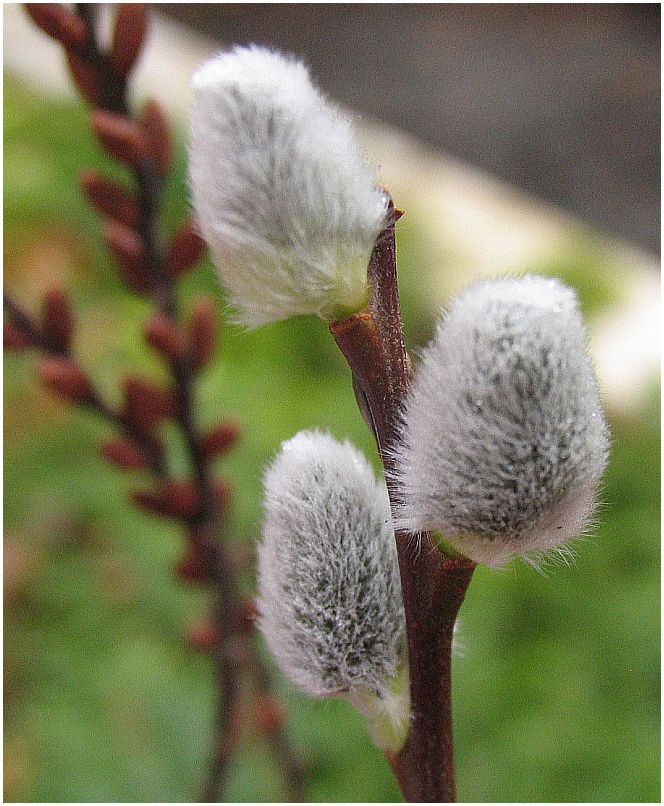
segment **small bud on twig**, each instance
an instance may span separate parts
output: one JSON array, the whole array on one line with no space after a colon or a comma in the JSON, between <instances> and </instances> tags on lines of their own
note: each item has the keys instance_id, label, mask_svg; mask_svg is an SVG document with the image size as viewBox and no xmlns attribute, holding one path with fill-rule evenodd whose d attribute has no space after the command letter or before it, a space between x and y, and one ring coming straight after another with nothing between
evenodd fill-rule
<instances>
[{"instance_id":1,"label":"small bud on twig","mask_svg":"<svg viewBox=\"0 0 664 806\"><path fill-rule=\"evenodd\" d=\"M112 48L110 56L112 65L120 75L125 76L131 71L140 52L145 37L147 26L147 13L145 4L124 3L119 5L116 20Z\"/></svg>"},{"instance_id":2,"label":"small bud on twig","mask_svg":"<svg viewBox=\"0 0 664 806\"><path fill-rule=\"evenodd\" d=\"M134 503L143 508L156 514L166 517L188 520L197 513L200 503L200 497L195 487L190 481L166 480L156 491L144 490L134 490L131 495Z\"/></svg>"},{"instance_id":3,"label":"small bud on twig","mask_svg":"<svg viewBox=\"0 0 664 806\"><path fill-rule=\"evenodd\" d=\"M186 642L192 648L204 652L213 652L219 641L219 631L214 623L208 619L202 619L191 624L187 631L186 638Z\"/></svg>"},{"instance_id":4,"label":"small bud on twig","mask_svg":"<svg viewBox=\"0 0 664 806\"><path fill-rule=\"evenodd\" d=\"M235 445L239 437L241 430L239 423L230 421L225 421L220 423L206 434L201 441L201 451L205 457L211 458L225 454Z\"/></svg>"},{"instance_id":5,"label":"small bud on twig","mask_svg":"<svg viewBox=\"0 0 664 806\"><path fill-rule=\"evenodd\" d=\"M206 243L199 233L195 221L191 219L183 224L173 237L169 245L166 263L169 272L172 277L178 277L193 267L203 256L207 248Z\"/></svg>"},{"instance_id":6,"label":"small bud on twig","mask_svg":"<svg viewBox=\"0 0 664 806\"><path fill-rule=\"evenodd\" d=\"M61 3L26 3L25 7L32 20L47 34L60 42L66 47L79 51L85 45L87 34L85 22Z\"/></svg>"},{"instance_id":7,"label":"small bud on twig","mask_svg":"<svg viewBox=\"0 0 664 806\"><path fill-rule=\"evenodd\" d=\"M51 346L58 352L64 352L70 348L74 324L72 313L65 293L61 288L55 287L48 290L44 297L42 305L42 315L43 331Z\"/></svg>"},{"instance_id":8,"label":"small bud on twig","mask_svg":"<svg viewBox=\"0 0 664 806\"><path fill-rule=\"evenodd\" d=\"M79 54L77 50L66 48L66 57L71 74L82 95L92 106L97 107L101 105L101 94L97 76L94 70Z\"/></svg>"},{"instance_id":9,"label":"small bud on twig","mask_svg":"<svg viewBox=\"0 0 664 806\"><path fill-rule=\"evenodd\" d=\"M125 438L118 438L105 440L101 445L101 453L106 459L122 469L144 469L146 465L144 458L141 452L135 445Z\"/></svg>"},{"instance_id":10,"label":"small bud on twig","mask_svg":"<svg viewBox=\"0 0 664 806\"><path fill-rule=\"evenodd\" d=\"M174 416L175 412L175 403L171 394L149 382L135 376L128 376L122 381L125 393L125 416L139 428L143 430L150 431L162 419Z\"/></svg>"},{"instance_id":11,"label":"small bud on twig","mask_svg":"<svg viewBox=\"0 0 664 806\"><path fill-rule=\"evenodd\" d=\"M111 156L132 167L138 167L151 153L150 143L139 125L123 115L102 110L97 110L91 114L91 128L98 138L102 146Z\"/></svg>"},{"instance_id":12,"label":"small bud on twig","mask_svg":"<svg viewBox=\"0 0 664 806\"><path fill-rule=\"evenodd\" d=\"M146 320L144 330L145 338L148 343L170 361L174 361L183 357L189 351L189 340L187 336L173 319L161 313L155 313Z\"/></svg>"},{"instance_id":13,"label":"small bud on twig","mask_svg":"<svg viewBox=\"0 0 664 806\"><path fill-rule=\"evenodd\" d=\"M205 367L211 358L215 346L216 326L216 320L214 302L208 297L199 297L194 304L189 325L189 330L192 346L192 359L195 368L199 370Z\"/></svg>"},{"instance_id":14,"label":"small bud on twig","mask_svg":"<svg viewBox=\"0 0 664 806\"><path fill-rule=\"evenodd\" d=\"M136 293L145 293L151 287L151 280L146 269L143 243L135 230L122 224L115 220L111 219L104 222L103 232L105 242L115 258L123 278Z\"/></svg>"},{"instance_id":15,"label":"small bud on twig","mask_svg":"<svg viewBox=\"0 0 664 806\"><path fill-rule=\"evenodd\" d=\"M72 359L53 356L42 359L40 366L40 376L43 383L51 389L72 402L89 403L93 402L95 398L91 384L86 374Z\"/></svg>"},{"instance_id":16,"label":"small bud on twig","mask_svg":"<svg viewBox=\"0 0 664 806\"><path fill-rule=\"evenodd\" d=\"M5 349L16 351L21 351L32 345L27 335L12 323L6 320L3 324L3 345Z\"/></svg>"},{"instance_id":17,"label":"small bud on twig","mask_svg":"<svg viewBox=\"0 0 664 806\"><path fill-rule=\"evenodd\" d=\"M181 579L189 582L206 583L212 581L213 577L210 572L206 559L196 544L190 542L187 546L185 554L177 564L175 570L176 575Z\"/></svg>"},{"instance_id":18,"label":"small bud on twig","mask_svg":"<svg viewBox=\"0 0 664 806\"><path fill-rule=\"evenodd\" d=\"M137 226L140 216L138 205L135 199L128 192L115 182L91 170L86 170L81 175L79 181L82 188L91 204L103 215L116 221L133 230Z\"/></svg>"},{"instance_id":19,"label":"small bud on twig","mask_svg":"<svg viewBox=\"0 0 664 806\"><path fill-rule=\"evenodd\" d=\"M261 697L255 705L255 712L256 728L259 735L266 736L271 736L283 726L284 716L284 708L276 697L268 694Z\"/></svg>"},{"instance_id":20,"label":"small bud on twig","mask_svg":"<svg viewBox=\"0 0 664 806\"><path fill-rule=\"evenodd\" d=\"M150 145L150 152L159 173L163 175L170 169L172 149L169 124L161 106L156 100L149 100L141 112L140 123Z\"/></svg>"}]
</instances>

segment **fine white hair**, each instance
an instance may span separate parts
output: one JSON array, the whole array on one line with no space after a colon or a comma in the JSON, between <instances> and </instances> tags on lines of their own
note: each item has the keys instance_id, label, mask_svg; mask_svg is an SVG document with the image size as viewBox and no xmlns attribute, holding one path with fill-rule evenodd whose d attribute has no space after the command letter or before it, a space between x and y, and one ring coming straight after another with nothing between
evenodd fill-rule
<instances>
[{"instance_id":1,"label":"fine white hair","mask_svg":"<svg viewBox=\"0 0 664 806\"><path fill-rule=\"evenodd\" d=\"M281 451L265 473L265 525L258 553L260 629L284 673L303 690L315 696L345 694L354 702L365 693L377 696L388 707L398 708L394 694L395 680L405 649L405 622L393 528L385 483L377 481L367 460L354 446L317 431L303 431L282 445Z\"/></svg>"},{"instance_id":2,"label":"fine white hair","mask_svg":"<svg viewBox=\"0 0 664 806\"><path fill-rule=\"evenodd\" d=\"M528 554L549 550L584 531L595 509L596 491L608 459L609 435L586 345L587 338L575 292L555 279L529 276L478 282L459 294L438 326L432 342L426 348L403 414L402 439L396 449L399 502L395 519L396 528L408 531L438 530L453 548L477 562L498 565L514 554Z\"/></svg>"},{"instance_id":3,"label":"fine white hair","mask_svg":"<svg viewBox=\"0 0 664 806\"><path fill-rule=\"evenodd\" d=\"M386 223L387 196L374 185L373 178L353 138L349 121L321 95L302 62L274 51L252 45L220 53L199 67L192 79L195 100L191 118L189 173L192 197L197 219L240 322L253 327L298 314L316 314L328 319L341 318L364 307L368 298L367 267L374 242Z\"/></svg>"}]
</instances>

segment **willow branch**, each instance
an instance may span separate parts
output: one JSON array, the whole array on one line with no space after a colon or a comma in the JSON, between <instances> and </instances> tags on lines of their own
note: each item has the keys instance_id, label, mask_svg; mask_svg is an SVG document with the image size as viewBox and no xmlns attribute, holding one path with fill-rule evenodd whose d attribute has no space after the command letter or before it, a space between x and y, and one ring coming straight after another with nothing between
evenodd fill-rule
<instances>
[{"instance_id":1,"label":"willow branch","mask_svg":"<svg viewBox=\"0 0 664 806\"><path fill-rule=\"evenodd\" d=\"M405 745L390 760L404 795L409 801L450 802L456 797L453 754L451 692L451 654L454 623L474 569L473 562L448 557L435 548L430 533L414 535L397 531L396 537L407 631L412 721ZM394 456L391 450L397 441L400 418L410 381L410 360L404 343L398 296L394 222L380 236L372 254L368 274L372 293L368 310L341 322L332 323L330 329L351 369L359 405L372 427L385 470L392 508L400 502L393 480Z\"/></svg>"},{"instance_id":2,"label":"willow branch","mask_svg":"<svg viewBox=\"0 0 664 806\"><path fill-rule=\"evenodd\" d=\"M33 21L65 47L71 72L85 98L94 106L93 127L105 150L131 167L136 191L135 199L109 181L89 176L86 191L97 208L110 218L109 245L114 248L126 281L136 291L149 297L161 317L147 338L165 356L171 372L172 417L180 431L189 456L193 481L179 486L180 498L172 502L166 488L169 473L157 444L150 446L151 434L138 428L126 411L115 412L107 406L75 363L69 349L49 342L47 333L8 296L4 303L19 335L39 348L68 362L67 369L80 384L74 401L88 405L121 430L148 458L147 465L164 484L160 499L150 493L138 495L136 502L163 515L180 518L195 549L197 567L188 572L212 585L216 598L213 612L215 643L211 650L215 670L218 699L213 753L202 796L209 801L216 800L225 780L228 761L237 748L240 715L240 675L248 658L253 660L251 642L242 623L242 609L234 566L222 543L226 505L223 494L211 471L212 455L197 422L194 384L202 362L189 342L186 350L176 348L183 332L177 305L176 285L178 275L201 257L202 243L193 228L183 228L167 247L160 222L163 175L169 161L168 131L159 106L153 102L140 116L133 116L128 102L127 79L142 44L146 22L146 6L128 3L118 7L114 40L108 52L100 45L96 29L96 5L76 4L76 13L58 4L26 4ZM280 740L275 743L288 780L293 760L289 748Z\"/></svg>"}]
</instances>

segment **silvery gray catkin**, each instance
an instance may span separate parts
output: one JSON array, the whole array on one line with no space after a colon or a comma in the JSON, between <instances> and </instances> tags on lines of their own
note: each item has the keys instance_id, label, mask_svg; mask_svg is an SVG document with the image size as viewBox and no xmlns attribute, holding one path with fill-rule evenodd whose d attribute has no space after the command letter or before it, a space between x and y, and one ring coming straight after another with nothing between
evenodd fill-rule
<instances>
[{"instance_id":1,"label":"silvery gray catkin","mask_svg":"<svg viewBox=\"0 0 664 806\"><path fill-rule=\"evenodd\" d=\"M222 282L241 322L253 327L300 314L316 314L330 320L361 310L368 301L367 266L376 237L387 223L387 196L376 187L372 174L353 137L349 120L320 93L303 62L253 44L217 54L199 67L191 80L194 92L189 153L189 173L193 206Z\"/></svg>"},{"instance_id":2,"label":"silvery gray catkin","mask_svg":"<svg viewBox=\"0 0 664 806\"><path fill-rule=\"evenodd\" d=\"M397 449L396 477L402 502L396 515L396 528L411 531L439 530L447 544L474 561L496 566L515 554L531 556L555 547L584 531L594 510L597 488L608 459L609 435L586 345L586 334L575 293L556 279L529 276L478 282L458 294L425 351L404 412L402 440Z\"/></svg>"},{"instance_id":3,"label":"silvery gray catkin","mask_svg":"<svg viewBox=\"0 0 664 806\"><path fill-rule=\"evenodd\" d=\"M340 443L325 433L305 430L283 444L281 451L265 473L265 518L263 538L259 546L259 627L284 673L303 690L315 696L344 695L374 724L373 737L382 746L389 746L397 732L403 740L408 711L407 677L404 669L405 625L397 557L388 496L384 482L377 482L366 458L348 442Z\"/></svg>"}]
</instances>

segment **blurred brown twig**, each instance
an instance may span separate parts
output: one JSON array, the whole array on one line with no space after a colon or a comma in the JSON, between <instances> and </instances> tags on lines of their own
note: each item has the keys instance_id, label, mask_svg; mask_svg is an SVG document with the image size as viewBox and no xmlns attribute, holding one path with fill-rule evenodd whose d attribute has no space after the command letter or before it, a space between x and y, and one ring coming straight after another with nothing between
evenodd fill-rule
<instances>
[{"instance_id":1,"label":"blurred brown twig","mask_svg":"<svg viewBox=\"0 0 664 806\"><path fill-rule=\"evenodd\" d=\"M147 28L147 10L143 4L119 4L111 47L106 51L99 44L96 22L97 6L78 3L75 12L60 4L26 4L26 8L35 23L63 46L71 74L81 93L93 108L90 124L103 150L129 168L135 184L131 190L91 170L82 172L79 183L90 202L104 218L104 238L129 289L153 302L153 310L144 324L144 340L161 356L170 370L170 384L164 389L148 379L129 375L123 379L124 403L116 410L105 401L71 350L76 322L63 289L53 288L44 297L40 318L34 317L5 293L4 344L9 349L20 350L33 347L41 351L40 376L45 384L69 402L90 408L115 428L118 435L101 443L102 456L124 470L148 469L155 478L154 487L132 491L133 504L147 511L180 522L187 538L185 553L175 569L180 579L212 587L216 598L211 617L191 627L188 639L191 646L209 652L217 675L218 701L212 757L201 797L207 801L217 800L222 789L229 760L237 749L244 712L241 706L241 678L250 674L256 691L254 727L271 745L281 767L290 799L302 800L303 767L291 749L285 733L283 711L272 692L270 678L253 641L253 605L239 596L236 561L223 539L225 517L231 500L229 483L213 475L212 461L232 448L240 433L236 422L222 421L203 434L197 419L194 383L212 356L217 328L214 301L206 296L195 300L186 318L177 308L177 280L200 260L206 250L193 221L186 221L168 241L164 239L160 222L162 185L171 164L171 131L161 106L152 99L134 116L128 105L127 83L140 52ZM165 419L173 420L182 435L190 461L190 475L185 478L172 477L159 427Z\"/></svg>"}]
</instances>

